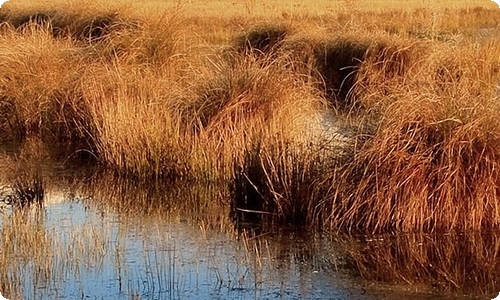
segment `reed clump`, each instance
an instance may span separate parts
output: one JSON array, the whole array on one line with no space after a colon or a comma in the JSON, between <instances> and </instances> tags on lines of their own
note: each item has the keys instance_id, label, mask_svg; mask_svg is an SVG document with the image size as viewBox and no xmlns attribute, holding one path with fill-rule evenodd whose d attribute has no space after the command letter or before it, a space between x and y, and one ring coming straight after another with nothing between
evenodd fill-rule
<instances>
[{"instance_id":1,"label":"reed clump","mask_svg":"<svg viewBox=\"0 0 500 300\"><path fill-rule=\"evenodd\" d=\"M254 145L271 142L271 136L284 139L297 140L301 138L300 133L305 131L301 127L308 122L306 117L327 108L324 100L310 83L301 81L299 76L286 68L271 54L265 57L260 54L258 56L246 55L242 56L238 53L226 53L225 56L232 55L230 59L220 61L214 72L205 72L206 79L197 90L197 95L189 105L189 109L194 112L195 120L193 127L201 140L206 141L207 149L212 149L206 153L218 165L214 166L227 178L231 178L234 164L238 165L242 163L247 151L253 151Z\"/></svg>"},{"instance_id":2,"label":"reed clump","mask_svg":"<svg viewBox=\"0 0 500 300\"><path fill-rule=\"evenodd\" d=\"M231 191L233 200L232 205L235 215L238 220L268 221L272 223L302 225L309 225L320 224L331 214L331 208L327 202L322 201L323 196L329 189L319 183L333 173L340 163L340 157L337 161L331 156L305 149L297 152L297 145L290 141L277 144L255 146L251 151L246 152L245 160L235 167L235 177L231 186Z\"/></svg>"},{"instance_id":3,"label":"reed clump","mask_svg":"<svg viewBox=\"0 0 500 300\"><path fill-rule=\"evenodd\" d=\"M48 33L46 29L35 24L31 24L19 32L9 29L0 36L1 42L1 61L2 73L0 73L0 105L2 109L0 113L0 139L4 141L11 140L21 140L30 135L38 136L47 142L85 143L86 139L85 128L87 124L85 109L81 100L81 95L77 88L82 68L82 61L72 43L67 40L54 40Z\"/></svg>"},{"instance_id":4,"label":"reed clump","mask_svg":"<svg viewBox=\"0 0 500 300\"><path fill-rule=\"evenodd\" d=\"M158 176L162 177L183 176L188 175L189 167L189 154L190 136L181 131L180 115L177 114L175 100L177 96L175 88L176 83L143 69L118 65L111 67L102 67L98 65L93 68L89 69L86 77L83 97L87 103L92 121L92 139L95 145L97 156L108 165L123 174L129 173L141 177Z\"/></svg>"},{"instance_id":5,"label":"reed clump","mask_svg":"<svg viewBox=\"0 0 500 300\"><path fill-rule=\"evenodd\" d=\"M422 56L407 57L402 49L394 52L396 64L366 64L365 78L376 78L373 82L361 86L360 102L367 101L373 109L372 113L379 120L376 131L371 138L358 149L352 163L348 166L345 176L352 183L348 192L337 199L333 222L334 226L347 229L376 232L387 231L427 231L476 230L499 227L498 208L498 165L500 157L496 145L499 141L498 127L500 120L496 114L499 105L496 86L499 78L498 59L485 53L496 52L489 44L479 51L469 46L450 49L448 53L459 58L452 64L447 56L443 58L443 48L434 48ZM410 71L400 75L402 64Z\"/></svg>"}]
</instances>

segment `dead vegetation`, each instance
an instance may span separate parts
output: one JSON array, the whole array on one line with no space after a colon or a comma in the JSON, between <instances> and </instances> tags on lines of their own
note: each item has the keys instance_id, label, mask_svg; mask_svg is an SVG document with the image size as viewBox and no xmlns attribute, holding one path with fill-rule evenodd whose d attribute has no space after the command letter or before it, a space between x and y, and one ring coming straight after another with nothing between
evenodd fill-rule
<instances>
[{"instance_id":1,"label":"dead vegetation","mask_svg":"<svg viewBox=\"0 0 500 300\"><path fill-rule=\"evenodd\" d=\"M500 183L500 111L499 92L500 72L500 42L495 38L500 24L500 11L453 0L461 8L424 8L414 0L408 8L369 10L373 1L350 1L348 6L333 7L332 1L314 2L321 10L301 6L299 11L274 10L271 3L244 1L247 7L207 7L205 11L148 2L108 4L67 1L55 4L20 0L2 6L0 17L0 142L21 142L22 150L8 158L2 181L8 183L7 203L34 210L45 200L46 186L43 174L45 157L61 151L64 158L87 152L114 175L110 178L117 182L133 179L134 184L110 189L108 183L99 188L106 203L120 212L147 214L191 211L202 214L201 221L228 229L231 217L239 223L254 222L294 225L352 233L418 233L414 236L396 235L394 243L368 243L365 248L347 248L354 265L365 278L414 284L425 282L443 289L472 290L477 286L485 293L498 288L497 244L494 235L477 237L474 232L499 229L500 221L499 191ZM0 264L5 264L18 247L29 245L25 254L35 256L39 272L48 272L51 256L44 257L35 246L52 243L38 224L24 224L22 215L12 217L8 226L2 226ZM21 279L0 271L0 288L12 295ZM208 184L208 196L193 196L192 202L184 202L185 185L193 186ZM437 244L426 239L428 233L452 233ZM146 191L129 198L122 197L122 189L136 191ZM462 231L471 243L454 245ZM166 182L180 183L166 192ZM169 193L179 201L162 197ZM269 24L270 15L277 23Z\"/></svg>"},{"instance_id":2,"label":"dead vegetation","mask_svg":"<svg viewBox=\"0 0 500 300\"><path fill-rule=\"evenodd\" d=\"M347 15L341 10L330 15L283 15L276 25L265 24L257 17L228 19L223 16L201 19L168 10L148 10L148 19L119 6L83 8L76 6L61 8L39 5L29 9L21 3L3 8L0 50L0 126L2 140L23 140L34 135L46 145L71 145L66 156L82 150L91 153L102 164L125 176L171 180L184 179L209 182L224 181L234 188L233 208L273 217L273 221L331 228L336 230L369 232L475 230L498 227L500 220L498 209L499 120L495 113L498 109L499 58L496 40L477 40L472 33L486 26L498 26L500 17L499 13L483 8L462 8L459 18L445 10L394 10L368 14L360 9Z\"/></svg>"}]
</instances>

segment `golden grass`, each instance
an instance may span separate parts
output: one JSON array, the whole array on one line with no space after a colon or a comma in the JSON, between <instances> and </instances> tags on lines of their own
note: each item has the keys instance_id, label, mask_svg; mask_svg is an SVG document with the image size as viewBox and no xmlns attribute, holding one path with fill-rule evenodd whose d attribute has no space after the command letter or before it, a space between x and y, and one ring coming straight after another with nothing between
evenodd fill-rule
<instances>
[{"instance_id":1,"label":"golden grass","mask_svg":"<svg viewBox=\"0 0 500 300\"><path fill-rule=\"evenodd\" d=\"M51 37L44 28L34 25L29 25L23 29L21 33L16 33L9 29L1 35L2 42L0 47L1 63L3 72L0 80L2 105L1 118L2 140L13 138L22 138L29 134L39 135L47 140L78 139L80 134L77 129L79 124L79 96L75 91L77 82L82 65L81 58L76 53L77 49L67 40L56 40Z\"/></svg>"},{"instance_id":2,"label":"golden grass","mask_svg":"<svg viewBox=\"0 0 500 300\"><path fill-rule=\"evenodd\" d=\"M498 93L499 71L497 28L500 23L500 12L481 2L461 1L404 2L386 1L370 9L367 1L274 2L246 1L232 5L224 1L214 1L201 10L201 2L91 2L71 1L47 3L17 0L7 3L0 12L0 18L6 21L0 28L0 96L0 131L2 140L21 140L35 135L48 145L72 144L71 151L89 151L102 163L120 174L143 178L172 179L187 178L200 181L225 180L236 189L233 209L257 211L286 222L374 232L397 230L401 231L474 230L498 227L500 220L497 203L499 151ZM325 133L318 116L329 115L335 130ZM331 136L334 141L326 142L317 132Z\"/></svg>"},{"instance_id":3,"label":"golden grass","mask_svg":"<svg viewBox=\"0 0 500 300\"><path fill-rule=\"evenodd\" d=\"M289 1L277 0L268 1L262 0L249 0L234 2L223 0L205 1L207 0L183 1L170 0L164 1L147 1L139 3L131 0L124 0L111 2L79 1L73 0L69 1L59 0L47 2L23 0L17 0L5 4L5 8L11 10L20 10L30 11L51 8L59 8L73 12L84 12L90 10L116 9L135 15L154 14L159 11L170 10L175 10L187 15L194 15L198 17L220 17L222 11L224 17L240 17L244 16L259 17L276 17L322 15L334 13L341 11L364 11L377 12L391 10L411 11L417 9L459 9L463 8L484 7L492 9L499 7L491 1L467 0L454 1L448 0L432 1L428 0L420 1L403 1L399 0L381 1L358 0L318 1L312 2L304 0L293 0Z\"/></svg>"},{"instance_id":4,"label":"golden grass","mask_svg":"<svg viewBox=\"0 0 500 300\"><path fill-rule=\"evenodd\" d=\"M184 139L180 126L180 118L171 99L177 97L175 87L176 83L140 68L128 67L116 64L110 68L99 66L89 68L83 80L84 98L87 102L92 121L93 137L97 153L108 163L119 170L130 171L138 175L145 174L169 175L170 172L180 175L184 174L188 171L186 161L188 157L180 149L187 148L190 137L186 134Z\"/></svg>"},{"instance_id":5,"label":"golden grass","mask_svg":"<svg viewBox=\"0 0 500 300\"><path fill-rule=\"evenodd\" d=\"M362 76L359 100L367 102L363 105L380 120L372 138L359 148L344 178L355 179L352 189L341 197L333 215L336 224L351 229L370 228L374 231L395 230L399 231L470 230L498 227L498 166L499 152L495 146L499 141L498 97L499 61L495 55L496 47L491 44L448 49L451 55L461 59L453 61L441 55L442 47L437 51L429 47L424 48L425 57L409 47L386 53L390 58L366 66Z\"/></svg>"}]
</instances>

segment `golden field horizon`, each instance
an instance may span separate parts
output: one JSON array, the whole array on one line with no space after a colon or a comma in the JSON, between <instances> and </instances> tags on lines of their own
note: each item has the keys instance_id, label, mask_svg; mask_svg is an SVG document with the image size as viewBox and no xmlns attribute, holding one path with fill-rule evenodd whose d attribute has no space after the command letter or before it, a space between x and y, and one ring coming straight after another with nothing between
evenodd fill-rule
<instances>
[{"instance_id":1,"label":"golden field horizon","mask_svg":"<svg viewBox=\"0 0 500 300\"><path fill-rule=\"evenodd\" d=\"M488 9L499 8L495 2L486 0L462 0L458 1L446 0L438 0L434 1L426 0L421 1L387 0L372 1L366 0L339 0L331 1L325 0L312 2L304 0L293 0L289 1L275 0L249 0L239 1L217 0L192 0L188 1L178 0L159 0L135 1L129 0L111 1L69 1L59 0L49 1L9 0L4 5L10 9L19 9L25 11L45 9L50 8L77 11L107 9L121 9L130 13L158 12L164 10L173 10L191 15L211 15L215 17L270 16L280 16L292 13L300 15L325 15L339 12L339 10L359 10L379 13L384 11L397 10L409 11L419 9L439 10L444 9L458 9L480 7Z\"/></svg>"}]
</instances>

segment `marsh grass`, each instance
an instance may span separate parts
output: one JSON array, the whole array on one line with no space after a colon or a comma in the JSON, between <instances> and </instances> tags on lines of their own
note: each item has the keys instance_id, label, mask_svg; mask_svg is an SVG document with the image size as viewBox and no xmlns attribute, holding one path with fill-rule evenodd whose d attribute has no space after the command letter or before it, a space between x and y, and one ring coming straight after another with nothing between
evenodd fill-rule
<instances>
[{"instance_id":1,"label":"marsh grass","mask_svg":"<svg viewBox=\"0 0 500 300\"><path fill-rule=\"evenodd\" d=\"M272 223L304 225L322 224L330 217L332 207L324 200L324 196L328 194L330 187L321 183L334 174L341 164L341 160L348 158L341 153L336 160L323 152L335 151L330 148L322 149L318 147L301 151L297 151L296 145L291 142L268 146L256 146L252 152L247 152L244 162L236 167L233 184L231 190L234 201L232 205L239 221L258 220L266 220Z\"/></svg>"},{"instance_id":2,"label":"marsh grass","mask_svg":"<svg viewBox=\"0 0 500 300\"><path fill-rule=\"evenodd\" d=\"M104 41L110 36L112 32L122 28L126 24L119 17L118 9L107 9L101 8L91 11L66 4L62 7L46 7L37 9L36 4L21 10L15 10L3 9L1 13L2 21L9 24L18 31L22 31L27 27L37 25L46 28L49 34L58 39L70 39L78 43L89 44L93 44Z\"/></svg>"},{"instance_id":3,"label":"marsh grass","mask_svg":"<svg viewBox=\"0 0 500 300\"><path fill-rule=\"evenodd\" d=\"M326 109L326 101L322 99L309 81L302 81L303 74L296 75L292 70L286 68L282 62L276 58L276 52L268 55L260 52L255 55L242 55L237 52L230 53L226 52L223 57L230 57L215 66L215 71L205 71L203 75L205 79L198 89L194 101L188 102L188 108L195 117L191 125L200 140L204 142L204 155L216 163L214 167L219 171L223 178L231 178L234 167L242 163L248 151L252 153L254 145L271 142L273 138L284 139L296 141L302 138L300 134L304 132L303 128L307 123L307 118L303 117Z\"/></svg>"},{"instance_id":4,"label":"marsh grass","mask_svg":"<svg viewBox=\"0 0 500 300\"><path fill-rule=\"evenodd\" d=\"M483 8L470 9L464 1L459 19L449 10L436 9L395 10L367 14L360 0L350 14L338 9L322 14L297 13L282 15L276 25L265 23L258 13L269 9L256 2L249 4L251 15L212 16L202 19L188 8L175 12L159 4L143 3L143 16L127 1L107 6L99 2L87 7L70 2L60 8L46 4L21 1L2 9L2 18L8 22L1 29L0 64L5 71L0 74L0 127L4 141L36 136L46 144L71 143L74 151L88 151L101 163L119 174L135 178L224 182L235 189L232 207L263 212L283 223L297 223L349 231L429 231L498 228L498 117L498 45L494 39L478 39L473 36L480 28L497 26L500 22L499 13ZM332 137L329 143L316 140L323 133ZM321 122L334 126L330 133ZM62 33L54 36L54 27Z\"/></svg>"},{"instance_id":5,"label":"marsh grass","mask_svg":"<svg viewBox=\"0 0 500 300\"><path fill-rule=\"evenodd\" d=\"M366 1L351 3L357 9L288 11L247 0L248 17L229 13L232 7L226 7L228 16L190 9L170 10L158 3L120 3L109 6L68 1L60 7L20 0L1 9L0 35L0 141L24 141L24 147L4 166L13 197L24 209L3 220L0 253L0 286L11 298L21 294L22 271L30 257L29 271L42 279L102 264L102 257L110 251L107 233L85 228L71 236L70 246L52 238L43 227L43 215L27 218L46 197L47 181L43 175L45 155L61 145L72 144L67 154L86 151L113 174L106 180L91 179L79 188L85 202L126 217L132 226L155 222L155 216L186 222L183 216L188 212L207 237L217 230L242 241L236 270L225 269L216 253L211 257L215 276L231 289L266 284L262 271L271 259L283 256L301 270L311 271L301 261L324 259L336 266L337 253L326 259L315 256L317 249L306 248L289 258L288 240L274 248L265 238L265 229L285 224L347 232L453 232L436 242L423 234L415 236L398 235L346 249L351 262L362 276L373 280L433 285L441 289L487 292L498 290L497 242L495 236L477 236L468 232L495 229L500 225L499 196L500 129L498 83L500 78L499 43L494 39L500 20L499 11L482 8L456 10L404 9L368 13ZM175 287L175 268L154 270L158 258L145 255L149 283ZM176 251L158 253L160 258L174 263ZM241 227L257 222L261 232L253 232ZM268 23L269 15L276 16L276 24ZM277 270L291 265L276 265Z\"/></svg>"},{"instance_id":6,"label":"marsh grass","mask_svg":"<svg viewBox=\"0 0 500 300\"><path fill-rule=\"evenodd\" d=\"M467 48L456 53L462 55L462 65L451 67L448 59L441 60L440 53L428 52L426 58L404 60L409 69L417 72L417 74L408 73L403 77L393 72L393 67L386 69L373 65L383 73L370 71L378 79L381 73L385 81L389 81L391 85L383 87L384 93L372 92L369 86L362 86L369 96L361 96L362 101L370 101L373 109L381 118L373 137L360 147L344 178L357 178L350 194L339 200L335 213L337 226L355 230L360 229L374 231L385 231L389 230L406 231L477 230L498 227L497 212L498 153L496 149L498 120L494 113L497 109L496 82L498 78L498 60L485 61L477 56L481 52ZM415 88L421 86L421 82L431 83L424 93ZM446 81L442 76L443 72L448 76ZM385 83L377 80L377 86Z\"/></svg>"},{"instance_id":7,"label":"marsh grass","mask_svg":"<svg viewBox=\"0 0 500 300\"><path fill-rule=\"evenodd\" d=\"M177 97L175 88L176 82L156 76L145 69L116 65L110 68L103 68L99 66L89 70L84 83L85 87L84 95L93 121L92 130L97 153L102 160L120 172L128 172L137 176L186 176L189 169L187 154L182 149L188 149L190 136L181 132L180 116L176 115L175 103L171 100Z\"/></svg>"},{"instance_id":8,"label":"marsh grass","mask_svg":"<svg viewBox=\"0 0 500 300\"><path fill-rule=\"evenodd\" d=\"M6 33L2 34L1 53L1 64L4 71L0 80L2 94L0 103L2 107L0 121L2 133L0 138L4 141L13 140L20 140L29 135L40 136L45 142L71 142L78 143L85 140L85 133L79 130L86 125L84 109L81 104L81 97L75 85L78 81L81 64L80 58L76 55L75 49L68 40L55 40L49 36L45 28L31 24L18 33L8 29Z\"/></svg>"},{"instance_id":9,"label":"marsh grass","mask_svg":"<svg viewBox=\"0 0 500 300\"><path fill-rule=\"evenodd\" d=\"M315 60L315 68L318 72L323 83L321 87L325 92L327 98L333 103L334 107L345 110L349 110L353 108L355 100L351 97L353 86L357 79L357 72L362 62L365 61L367 52L370 46L374 45L374 41L364 41L355 39L343 38L339 38L332 41L328 41L323 45L319 45L315 46L314 54Z\"/></svg>"}]
</instances>

